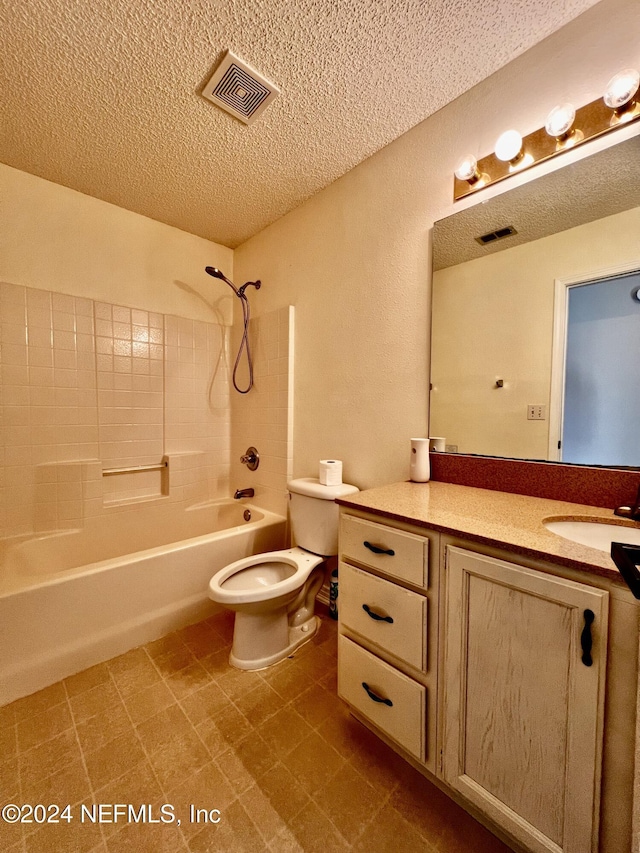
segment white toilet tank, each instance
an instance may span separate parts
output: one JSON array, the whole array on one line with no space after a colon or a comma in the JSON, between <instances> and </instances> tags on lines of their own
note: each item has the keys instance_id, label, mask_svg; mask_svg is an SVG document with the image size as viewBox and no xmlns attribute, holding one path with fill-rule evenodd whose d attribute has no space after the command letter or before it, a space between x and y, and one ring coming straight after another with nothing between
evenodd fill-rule
<instances>
[{"instance_id":1,"label":"white toilet tank","mask_svg":"<svg viewBox=\"0 0 640 853\"><path fill-rule=\"evenodd\" d=\"M331 486L322 485L317 478L300 478L290 481L287 485L290 495L290 516L294 543L299 547L321 556L332 556L338 553L339 508L335 501L338 497L343 497L360 491L357 487L346 484Z\"/></svg>"}]
</instances>

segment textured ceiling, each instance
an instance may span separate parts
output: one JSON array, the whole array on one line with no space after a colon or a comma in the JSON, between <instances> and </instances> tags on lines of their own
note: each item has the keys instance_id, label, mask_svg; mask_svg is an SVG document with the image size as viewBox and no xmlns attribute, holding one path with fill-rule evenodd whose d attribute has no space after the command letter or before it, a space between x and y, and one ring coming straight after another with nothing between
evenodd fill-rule
<instances>
[{"instance_id":1,"label":"textured ceiling","mask_svg":"<svg viewBox=\"0 0 640 853\"><path fill-rule=\"evenodd\" d=\"M3 121L0 138L0 161L233 248L588 8L595 0L240 0L91 0L29 0L25 3L4 3L0 15L0 48L2 56ZM199 94L227 47L278 86L282 93L249 128L203 99Z\"/></svg>"}]
</instances>

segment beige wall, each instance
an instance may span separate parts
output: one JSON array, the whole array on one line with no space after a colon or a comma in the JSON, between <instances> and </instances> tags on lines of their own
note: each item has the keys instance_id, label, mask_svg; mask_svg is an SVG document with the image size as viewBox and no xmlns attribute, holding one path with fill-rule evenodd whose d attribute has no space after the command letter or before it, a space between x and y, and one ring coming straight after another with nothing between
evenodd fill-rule
<instances>
[{"instance_id":1,"label":"beige wall","mask_svg":"<svg viewBox=\"0 0 640 853\"><path fill-rule=\"evenodd\" d=\"M400 228L390 234L389 210L394 209L397 219L403 217L403 204L389 183L380 190L376 205L365 211L361 200L375 195L375 184L369 184L367 173L357 169L239 250L242 271L238 280L260 274L264 286L254 299L261 311L292 303L296 308L295 360L294 476L316 476L318 460L333 457L344 460L344 480L364 485L401 478L405 473L400 461L404 456L409 437L425 433L427 364L425 343L427 323L426 282L428 259L426 228ZM367 251L370 246L383 243L385 253Z\"/></svg>"},{"instance_id":2,"label":"beige wall","mask_svg":"<svg viewBox=\"0 0 640 853\"><path fill-rule=\"evenodd\" d=\"M448 444L457 445L460 452L542 459L548 458L548 441L555 279L579 278L630 263L640 263L640 207L538 240L436 272L433 278L432 406L431 425L433 434L445 436ZM547 405L547 418L542 421L527 421L526 408L528 403ZM497 377L505 380L502 390L495 387Z\"/></svg>"},{"instance_id":3,"label":"beige wall","mask_svg":"<svg viewBox=\"0 0 640 853\"><path fill-rule=\"evenodd\" d=\"M158 312L229 325L231 321L232 300L228 286L204 274L205 265L219 266L229 277L233 277L233 251L228 248L7 166L0 163L0 281Z\"/></svg>"},{"instance_id":4,"label":"beige wall","mask_svg":"<svg viewBox=\"0 0 640 853\"><path fill-rule=\"evenodd\" d=\"M640 50L636 35L640 28L640 5L634 0L604 0L575 21L376 154L322 192L238 248L234 256L237 280L261 277L264 286L253 300L259 311L272 310L292 303L296 308L294 476L313 476L319 459L334 456L343 460L345 479L363 488L408 477L409 438L426 434L428 416L430 269L429 244L432 221L452 213L452 172L461 156L469 151L479 157L489 154L499 133L513 125L525 134L543 125L550 107L569 97L580 105L598 97L609 78L619 69L640 64Z\"/></svg>"}]
</instances>

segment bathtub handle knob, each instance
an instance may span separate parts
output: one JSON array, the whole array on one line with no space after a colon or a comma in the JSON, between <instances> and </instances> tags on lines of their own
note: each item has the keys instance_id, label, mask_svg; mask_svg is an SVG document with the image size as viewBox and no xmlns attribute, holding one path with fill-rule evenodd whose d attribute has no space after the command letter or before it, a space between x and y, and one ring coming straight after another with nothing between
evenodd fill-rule
<instances>
[{"instance_id":1,"label":"bathtub handle knob","mask_svg":"<svg viewBox=\"0 0 640 853\"><path fill-rule=\"evenodd\" d=\"M245 454L240 457L241 463L247 465L249 470L254 471L258 468L259 464L259 453L255 447L251 446L247 450Z\"/></svg>"}]
</instances>

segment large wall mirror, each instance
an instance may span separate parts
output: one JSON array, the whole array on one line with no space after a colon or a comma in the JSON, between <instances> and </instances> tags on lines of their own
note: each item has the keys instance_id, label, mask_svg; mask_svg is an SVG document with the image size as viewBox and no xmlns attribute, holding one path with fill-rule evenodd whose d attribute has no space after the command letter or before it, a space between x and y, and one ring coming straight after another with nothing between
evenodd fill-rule
<instances>
[{"instance_id":1,"label":"large wall mirror","mask_svg":"<svg viewBox=\"0 0 640 853\"><path fill-rule=\"evenodd\" d=\"M434 226L430 435L443 437L450 452L617 467L640 467L640 137L636 136L437 222Z\"/></svg>"}]
</instances>

